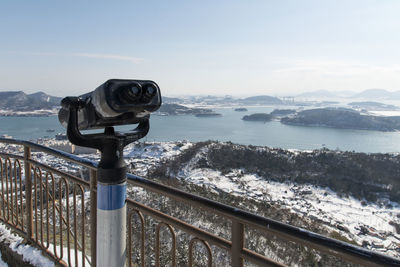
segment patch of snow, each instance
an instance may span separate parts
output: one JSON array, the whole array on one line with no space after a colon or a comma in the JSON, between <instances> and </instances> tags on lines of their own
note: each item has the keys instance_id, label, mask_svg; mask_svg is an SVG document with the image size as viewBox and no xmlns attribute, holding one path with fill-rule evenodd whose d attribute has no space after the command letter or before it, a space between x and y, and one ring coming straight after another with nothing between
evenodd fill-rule
<instances>
[{"instance_id":1,"label":"patch of snow","mask_svg":"<svg viewBox=\"0 0 400 267\"><path fill-rule=\"evenodd\" d=\"M375 111L369 111L369 113L373 115L384 116L400 116L400 111L396 110L398 111L386 111L379 110Z\"/></svg>"},{"instance_id":2,"label":"patch of snow","mask_svg":"<svg viewBox=\"0 0 400 267\"><path fill-rule=\"evenodd\" d=\"M8 264L3 261L2 256L0 251L0 267L8 267Z\"/></svg>"},{"instance_id":3,"label":"patch of snow","mask_svg":"<svg viewBox=\"0 0 400 267\"><path fill-rule=\"evenodd\" d=\"M78 265L76 265L75 260L75 251L74 249L70 249L70 257L71 261L69 264L68 259L68 247L64 246L63 247L63 255L62 260L68 264L68 266L75 267L83 266L82 261L82 251L77 251L78 263ZM49 248L48 250L54 253L54 246L53 244L49 244ZM85 260L85 266L90 266L90 262L87 260L89 259L90 260L90 256L85 255L89 258ZM57 255L60 255L61 250L59 246L56 246Z\"/></svg>"},{"instance_id":4,"label":"patch of snow","mask_svg":"<svg viewBox=\"0 0 400 267\"><path fill-rule=\"evenodd\" d=\"M8 242L11 249L17 253L23 256L23 260L28 262L35 266L46 267L54 266L54 264L51 260L44 256L42 254L41 250L28 245L22 243L24 238L18 236L14 234L2 223L0 223L0 242Z\"/></svg>"}]
</instances>

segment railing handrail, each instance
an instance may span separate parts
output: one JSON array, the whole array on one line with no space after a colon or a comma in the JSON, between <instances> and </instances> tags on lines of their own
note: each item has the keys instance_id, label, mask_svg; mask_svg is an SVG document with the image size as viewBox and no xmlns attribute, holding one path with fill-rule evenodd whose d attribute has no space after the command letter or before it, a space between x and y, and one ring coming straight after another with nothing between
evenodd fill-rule
<instances>
[{"instance_id":1,"label":"railing handrail","mask_svg":"<svg viewBox=\"0 0 400 267\"><path fill-rule=\"evenodd\" d=\"M88 168L91 169L96 170L99 164L95 162L87 159L82 158L66 152L35 143L30 141L20 140L5 138L0 138L0 143L5 143L10 144L21 145L29 147L40 151L45 152L50 154L61 158L78 164Z\"/></svg>"},{"instance_id":2,"label":"railing handrail","mask_svg":"<svg viewBox=\"0 0 400 267\"><path fill-rule=\"evenodd\" d=\"M177 200L181 200L225 216L233 220L238 221L246 225L249 225L266 232L272 233L287 240L305 244L306 245L326 252L329 254L339 256L357 263L374 263L382 265L400 266L400 259L389 256L341 241L331 238L297 227L280 222L251 213L244 210L227 205L171 187L157 183L136 175L128 174L127 177L130 184L144 188L148 190L162 194ZM98 165L96 162L86 159L55 149L28 141L2 138L0 138L0 143L5 143L19 145L23 145L64 159L95 170Z\"/></svg>"}]
</instances>

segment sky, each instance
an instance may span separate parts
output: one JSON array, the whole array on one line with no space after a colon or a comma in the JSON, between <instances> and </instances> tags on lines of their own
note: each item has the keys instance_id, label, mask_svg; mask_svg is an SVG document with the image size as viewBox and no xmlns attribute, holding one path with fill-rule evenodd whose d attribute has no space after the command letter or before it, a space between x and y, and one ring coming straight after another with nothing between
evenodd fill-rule
<instances>
[{"instance_id":1,"label":"sky","mask_svg":"<svg viewBox=\"0 0 400 267\"><path fill-rule=\"evenodd\" d=\"M344 91L349 90L356 92L372 88L381 88L391 91L400 90L400 0L345 0L325 1L321 0L231 1L218 0L210 1L65 1L56 0L41 1L0 0L0 91L22 90L28 93L43 91L54 96L78 95L91 91L108 79L114 78L137 79L149 79L158 83L164 96L199 95L225 95L242 96L263 94L281 96L316 90Z\"/></svg>"}]
</instances>

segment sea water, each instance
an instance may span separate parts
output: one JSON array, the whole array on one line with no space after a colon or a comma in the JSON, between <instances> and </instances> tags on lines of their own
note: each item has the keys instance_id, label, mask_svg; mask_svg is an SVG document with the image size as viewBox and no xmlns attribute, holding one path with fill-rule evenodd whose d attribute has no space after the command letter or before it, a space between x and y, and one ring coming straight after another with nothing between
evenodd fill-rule
<instances>
[{"instance_id":1,"label":"sea water","mask_svg":"<svg viewBox=\"0 0 400 267\"><path fill-rule=\"evenodd\" d=\"M243 121L242 116L261 112L268 113L272 111L274 107L249 107L247 112L238 112L231 108L218 108L213 110L223 115L219 117L196 117L192 115L162 116L152 115L150 122L150 133L142 140L153 141L179 141L186 140L195 142L208 140L229 141L240 144L266 146L288 149L310 150L324 148L363 152L400 152L400 132L385 132L365 130L339 129L322 127L292 126L282 124L278 121L262 122ZM59 124L57 116L48 117L0 117L0 135L7 134L17 139L32 140L45 137L54 137L58 132L65 133L65 129ZM118 127L119 130L131 130L135 126L128 126ZM47 130L54 130L53 133Z\"/></svg>"}]
</instances>

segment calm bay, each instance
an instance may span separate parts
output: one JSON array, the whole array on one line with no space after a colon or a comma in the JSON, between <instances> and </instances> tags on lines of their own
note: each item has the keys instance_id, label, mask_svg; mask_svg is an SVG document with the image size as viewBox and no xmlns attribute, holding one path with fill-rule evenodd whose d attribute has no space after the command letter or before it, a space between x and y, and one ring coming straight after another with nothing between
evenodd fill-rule
<instances>
[{"instance_id":1,"label":"calm bay","mask_svg":"<svg viewBox=\"0 0 400 267\"><path fill-rule=\"evenodd\" d=\"M248 107L248 112L238 112L231 108L217 108L213 110L223 115L219 117L205 117L201 118L190 115L166 116L151 115L151 128L149 134L142 140L153 141L177 141L186 140L195 142L208 140L229 141L240 144L265 146L288 149L310 150L324 148L363 152L379 153L394 152L400 152L400 132L387 132L360 130L326 128L322 127L291 126L282 124L278 121L265 122L253 122L240 120L245 115L261 112L270 113L275 107ZM53 137L58 133L65 133L65 129L59 124L57 116L48 117L0 117L0 135L7 134L16 139L31 140L46 137ZM119 131L132 129L133 125L129 126L118 127Z\"/></svg>"}]
</instances>

